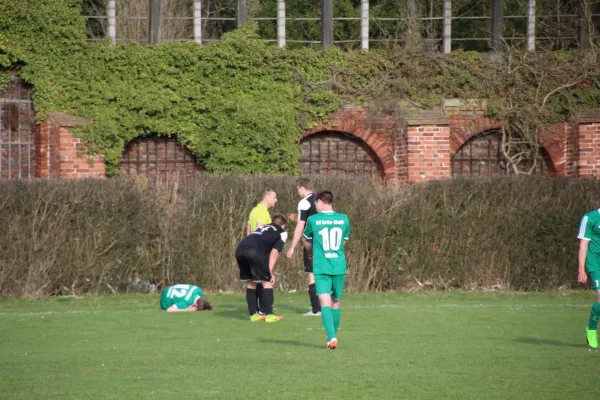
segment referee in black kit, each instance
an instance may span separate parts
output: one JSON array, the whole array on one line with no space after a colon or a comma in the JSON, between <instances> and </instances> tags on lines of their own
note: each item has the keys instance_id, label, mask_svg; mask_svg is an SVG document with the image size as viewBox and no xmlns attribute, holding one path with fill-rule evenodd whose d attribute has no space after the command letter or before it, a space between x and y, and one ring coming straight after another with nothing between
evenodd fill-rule
<instances>
[{"instance_id":1,"label":"referee in black kit","mask_svg":"<svg viewBox=\"0 0 600 400\"><path fill-rule=\"evenodd\" d=\"M310 179L305 177L301 177L296 180L296 186L299 196L303 198L298 204L298 215L290 214L288 218L297 222L291 245L286 254L288 259L292 259L295 248L298 244L303 234L307 219L312 215L317 213L315 202L316 196L312 189ZM306 316L321 316L321 308L315 287L315 281L313 273L313 268L312 253L303 246L304 271L307 275L308 283L308 291L312 309L302 315Z\"/></svg>"},{"instance_id":2,"label":"referee in black kit","mask_svg":"<svg viewBox=\"0 0 600 400\"><path fill-rule=\"evenodd\" d=\"M283 215L273 215L272 223L258 227L239 243L236 250L236 258L240 273L240 280L247 281L246 297L251 321L277 322L284 317L273 314L274 295L273 290L275 279L273 272L275 264L279 255L283 250L287 235L285 228L287 220ZM263 286L263 290L260 296L260 302L265 315L261 315L257 312L256 285L260 282Z\"/></svg>"}]
</instances>

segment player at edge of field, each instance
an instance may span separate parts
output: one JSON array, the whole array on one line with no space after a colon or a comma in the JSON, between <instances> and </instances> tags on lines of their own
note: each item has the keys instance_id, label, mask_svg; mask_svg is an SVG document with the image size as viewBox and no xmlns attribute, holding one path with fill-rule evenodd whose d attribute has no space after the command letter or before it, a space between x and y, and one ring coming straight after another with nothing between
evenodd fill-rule
<instances>
[{"instance_id":1,"label":"player at edge of field","mask_svg":"<svg viewBox=\"0 0 600 400\"><path fill-rule=\"evenodd\" d=\"M298 210L297 214L289 214L288 219L298 222L294 231L291 245L286 254L288 259L292 259L296 247L302 238L303 232L308 218L316 213L315 200L315 195L311 187L310 179L305 177L299 177L296 181L297 192L302 199L298 202ZM308 282L308 291L311 307L312 309L302 315L306 316L320 316L321 306L316 293L313 269L312 254L305 244L303 246L303 254L304 270L306 274Z\"/></svg>"},{"instance_id":2,"label":"player at edge of field","mask_svg":"<svg viewBox=\"0 0 600 400\"><path fill-rule=\"evenodd\" d=\"M203 298L203 290L198 286L187 284L179 284L165 287L161 293L160 300L160 305L161 309L170 312L187 312L208 310L212 310L212 307L208 301Z\"/></svg>"},{"instance_id":3,"label":"player at edge of field","mask_svg":"<svg viewBox=\"0 0 600 400\"><path fill-rule=\"evenodd\" d=\"M286 218L281 215L274 215L272 223L259 227L243 239L237 246L235 255L240 274L240 280L247 282L246 298L251 321L276 322L284 318L273 313L274 294L273 290L275 281L274 268L279 255L283 250L284 244L287 238L287 234L285 230ZM265 316L258 314L256 296L256 286L260 281L264 287L260 303L264 310Z\"/></svg>"},{"instance_id":4,"label":"player at edge of field","mask_svg":"<svg viewBox=\"0 0 600 400\"><path fill-rule=\"evenodd\" d=\"M327 336L326 341L326 348L334 350L338 347L337 333L339 328L341 317L340 301L344 286L347 269L345 253L345 243L350 237L350 223L346 214L338 213L333 210L333 194L328 190L317 193L315 203L318 213L308 218L303 236L308 240L312 240L313 268L317 295L320 301L322 323Z\"/></svg>"},{"instance_id":5,"label":"player at edge of field","mask_svg":"<svg viewBox=\"0 0 600 400\"><path fill-rule=\"evenodd\" d=\"M246 235L250 235L257 228L271 223L271 217L268 210L276 205L277 201L276 191L270 189L264 189L261 194L261 201L250 211L246 229ZM255 291L256 291L257 307L259 315L264 315L264 310L260 301L262 297L263 287L262 283L257 283Z\"/></svg>"},{"instance_id":6,"label":"player at edge of field","mask_svg":"<svg viewBox=\"0 0 600 400\"><path fill-rule=\"evenodd\" d=\"M593 304L591 309L589 321L586 330L586 335L588 344L591 348L598 349L598 343L597 328L600 315L600 209L585 214L581 220L578 235L580 240L578 258L578 282L582 283L586 283L588 279L586 269L589 274L592 282L592 287L596 295L596 300Z\"/></svg>"}]
</instances>

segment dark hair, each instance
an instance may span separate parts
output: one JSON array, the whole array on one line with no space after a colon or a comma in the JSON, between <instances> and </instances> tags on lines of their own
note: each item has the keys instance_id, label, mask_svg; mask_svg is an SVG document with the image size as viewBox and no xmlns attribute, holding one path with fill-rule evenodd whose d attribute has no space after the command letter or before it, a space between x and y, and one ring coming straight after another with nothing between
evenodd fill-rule
<instances>
[{"instance_id":1,"label":"dark hair","mask_svg":"<svg viewBox=\"0 0 600 400\"><path fill-rule=\"evenodd\" d=\"M296 179L296 186L300 187L304 187L306 189L311 189L311 182L309 178L307 177L300 177Z\"/></svg>"},{"instance_id":2,"label":"dark hair","mask_svg":"<svg viewBox=\"0 0 600 400\"><path fill-rule=\"evenodd\" d=\"M208 301L203 298L199 297L194 304L197 308L197 311L201 311L205 310L209 311L212 310L212 307Z\"/></svg>"},{"instance_id":3,"label":"dark hair","mask_svg":"<svg viewBox=\"0 0 600 400\"><path fill-rule=\"evenodd\" d=\"M265 198L269 193L276 192L273 189L265 188L261 193L261 201L265 199Z\"/></svg>"},{"instance_id":4,"label":"dark hair","mask_svg":"<svg viewBox=\"0 0 600 400\"><path fill-rule=\"evenodd\" d=\"M333 204L333 196L332 192L325 190L318 193L315 200L316 201L320 200L322 202L329 205Z\"/></svg>"},{"instance_id":5,"label":"dark hair","mask_svg":"<svg viewBox=\"0 0 600 400\"><path fill-rule=\"evenodd\" d=\"M287 221L286 217L282 215L278 214L275 214L272 219L272 224L275 224L281 226L286 225Z\"/></svg>"}]
</instances>

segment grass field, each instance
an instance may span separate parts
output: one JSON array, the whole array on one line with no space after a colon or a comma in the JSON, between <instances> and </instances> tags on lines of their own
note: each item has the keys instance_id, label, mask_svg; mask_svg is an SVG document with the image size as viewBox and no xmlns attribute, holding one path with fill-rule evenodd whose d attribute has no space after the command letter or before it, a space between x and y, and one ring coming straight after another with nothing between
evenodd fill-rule
<instances>
[{"instance_id":1,"label":"grass field","mask_svg":"<svg viewBox=\"0 0 600 400\"><path fill-rule=\"evenodd\" d=\"M338 351L326 350L320 318L301 316L307 309L308 296L304 293L276 293L276 310L285 317L283 321L271 324L248 322L244 296L222 294L209 297L216 309L212 312L184 313L165 313L158 310L158 294L135 294L58 298L40 301L0 299L0 395L1 399L211 399L590 399L595 397L593 386L600 357L600 352L589 352L583 337L593 296L590 292L549 293L428 293L344 294Z\"/></svg>"}]
</instances>

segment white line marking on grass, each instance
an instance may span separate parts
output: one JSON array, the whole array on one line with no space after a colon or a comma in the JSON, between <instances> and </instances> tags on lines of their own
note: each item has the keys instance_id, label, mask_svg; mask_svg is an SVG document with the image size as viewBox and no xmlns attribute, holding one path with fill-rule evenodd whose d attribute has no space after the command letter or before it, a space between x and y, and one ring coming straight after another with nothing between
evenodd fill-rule
<instances>
[{"instance_id":1,"label":"white line marking on grass","mask_svg":"<svg viewBox=\"0 0 600 400\"><path fill-rule=\"evenodd\" d=\"M57 311L39 311L23 313L17 312L0 312L0 316L26 316L49 315L72 314L89 314L112 313L131 313L154 312L158 312L162 310L156 309L141 309L139 310L79 310Z\"/></svg>"},{"instance_id":2,"label":"white line marking on grass","mask_svg":"<svg viewBox=\"0 0 600 400\"><path fill-rule=\"evenodd\" d=\"M362 309L385 308L404 308L408 309L431 308L499 308L516 309L539 308L589 308L589 304L457 304L444 303L440 304L410 305L412 304L384 304L362 305L342 305L342 309ZM14 312L0 312L0 316L27 316L50 315L73 314L90 314L113 313L121 313L132 314L146 312L163 312L157 309L121 310L101 310L79 310L57 311ZM226 308L230 311L236 310L239 308Z\"/></svg>"}]
</instances>

